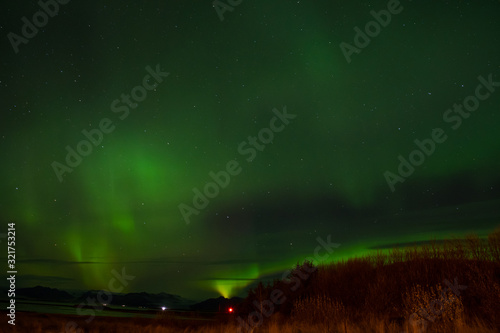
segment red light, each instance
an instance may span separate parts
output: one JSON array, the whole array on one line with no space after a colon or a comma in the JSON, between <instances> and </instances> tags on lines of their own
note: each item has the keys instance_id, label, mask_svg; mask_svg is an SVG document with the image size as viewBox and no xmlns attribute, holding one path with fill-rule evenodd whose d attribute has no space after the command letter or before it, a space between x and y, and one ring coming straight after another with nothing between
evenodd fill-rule
<instances>
[{"instance_id":1,"label":"red light","mask_svg":"<svg viewBox=\"0 0 500 333\"><path fill-rule=\"evenodd\" d=\"M228 310L231 314L233 312L233 308L229 308Z\"/></svg>"}]
</instances>

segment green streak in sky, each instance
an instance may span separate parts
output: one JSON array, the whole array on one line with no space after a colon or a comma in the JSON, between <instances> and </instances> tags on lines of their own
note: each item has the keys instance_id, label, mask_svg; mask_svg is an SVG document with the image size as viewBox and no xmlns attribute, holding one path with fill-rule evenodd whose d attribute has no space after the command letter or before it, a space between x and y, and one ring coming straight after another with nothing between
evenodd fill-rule
<instances>
[{"instance_id":1,"label":"green streak in sky","mask_svg":"<svg viewBox=\"0 0 500 333\"><path fill-rule=\"evenodd\" d=\"M208 281L203 281L200 286L207 287L218 292L222 296L228 298L234 296L244 288L253 282L259 277L259 269L257 264L252 264L245 267L241 267L242 265L238 265L242 268L236 270L232 269L224 269L218 270L218 274L222 276L227 276L227 278L221 279L216 279Z\"/></svg>"}]
</instances>

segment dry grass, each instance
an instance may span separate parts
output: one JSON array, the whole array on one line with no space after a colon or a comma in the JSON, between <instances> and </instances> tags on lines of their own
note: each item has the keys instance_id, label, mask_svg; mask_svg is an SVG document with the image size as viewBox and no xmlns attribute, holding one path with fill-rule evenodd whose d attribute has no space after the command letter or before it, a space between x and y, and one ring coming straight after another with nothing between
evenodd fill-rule
<instances>
[{"instance_id":1,"label":"dry grass","mask_svg":"<svg viewBox=\"0 0 500 333\"><path fill-rule=\"evenodd\" d=\"M197 327L190 326L191 323L186 323L186 327L170 327L158 324L150 320L139 318L111 318L107 317L96 318L90 325L79 330L65 330L65 325L68 321L80 319L62 315L52 315L48 316L39 314L18 313L16 328L2 323L0 327L1 332L59 333L63 332L72 333L164 333L175 333L179 332L190 333L232 333L239 332L237 323L215 324L208 324ZM374 318L367 318L361 321L353 322L349 320L342 322L331 321L314 323L301 321L282 322L271 317L268 322L250 332L257 333L331 333L335 332L344 333L401 333L403 329L410 333L423 331L406 327L403 328L399 325ZM472 323L449 326L445 329L441 328L428 328L425 332L484 333L494 333L499 331L476 320ZM240 332L247 332L245 329Z\"/></svg>"},{"instance_id":2,"label":"dry grass","mask_svg":"<svg viewBox=\"0 0 500 333\"><path fill-rule=\"evenodd\" d=\"M237 312L232 316L214 316L211 321L206 318L184 318L172 313L163 313L155 319L137 318L112 318L96 317L91 323L85 324L83 318L76 316L18 313L15 327L8 325L6 321L0 322L0 332L109 333L169 333L174 332L197 333L239 332L268 333L316 333L329 332L356 333L379 332L396 333L451 332L458 333L481 332L489 333L500 332L500 239L500 229L496 229L485 241L471 234L464 240L450 240L439 245L435 244L376 253L370 256L320 266L314 269L309 262L297 266L288 279L274 282L267 286L260 285L250 292L244 303L236 308ZM281 304L274 304L272 314L262 312L266 307L257 308L254 303L261 304L272 299L272 292L279 289L287 300ZM250 312L264 317L256 328L243 328L235 318L240 317L245 320ZM78 322L82 326L77 330L65 329L66 322ZM458 293L449 289L449 282L467 287Z\"/></svg>"}]
</instances>

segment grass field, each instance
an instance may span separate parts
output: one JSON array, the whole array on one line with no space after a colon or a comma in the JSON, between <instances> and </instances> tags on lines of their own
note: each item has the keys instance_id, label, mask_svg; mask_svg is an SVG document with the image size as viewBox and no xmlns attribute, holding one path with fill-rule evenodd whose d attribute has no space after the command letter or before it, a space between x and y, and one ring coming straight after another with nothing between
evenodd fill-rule
<instances>
[{"instance_id":1,"label":"grass field","mask_svg":"<svg viewBox=\"0 0 500 333\"><path fill-rule=\"evenodd\" d=\"M65 329L68 322L83 322L78 316L64 315L49 315L30 313L18 313L16 317L16 326L8 325L5 320L0 325L0 332L59 333L63 332L80 333L86 332L91 333L134 333L142 332L147 333L158 333L189 332L193 333L246 332L236 321L219 323L194 320L176 321L171 323L141 318L96 317L92 322L77 329ZM368 318L358 323L338 321L330 321L326 323L317 323L289 322L278 316L270 318L268 322L250 332L259 333L304 333L349 332L356 333L377 332L400 333L404 331L409 332L424 332L417 329L409 329L398 324L375 318ZM499 332L499 330L479 322L456 325L445 330L425 330L429 332L451 332L462 333L483 332L488 333Z\"/></svg>"},{"instance_id":2,"label":"grass field","mask_svg":"<svg viewBox=\"0 0 500 333\"><path fill-rule=\"evenodd\" d=\"M111 333L115 332L132 333L140 332L151 333L190 332L256 332L276 333L367 332L411 333L434 332L500 332L500 229L489 235L487 240L471 235L463 239L374 253L369 256L314 267L312 263L306 262L296 267L287 279L275 281L265 286L260 284L250 292L244 302L236 307L233 314L200 313L190 312L177 313L168 311L160 312L153 318L128 318L96 317L86 324L85 318L71 315L38 314L17 312L15 328L8 324L5 312L0 327L1 332Z\"/></svg>"}]
</instances>

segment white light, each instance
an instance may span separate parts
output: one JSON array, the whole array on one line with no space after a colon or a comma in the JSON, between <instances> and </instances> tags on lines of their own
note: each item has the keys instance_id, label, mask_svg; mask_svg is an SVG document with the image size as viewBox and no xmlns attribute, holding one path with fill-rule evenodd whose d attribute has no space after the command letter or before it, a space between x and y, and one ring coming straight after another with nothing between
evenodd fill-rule
<instances>
[{"instance_id":1,"label":"white light","mask_svg":"<svg viewBox=\"0 0 500 333\"><path fill-rule=\"evenodd\" d=\"M166 309L167 308L163 306L161 309L163 310L161 311L165 311Z\"/></svg>"}]
</instances>

